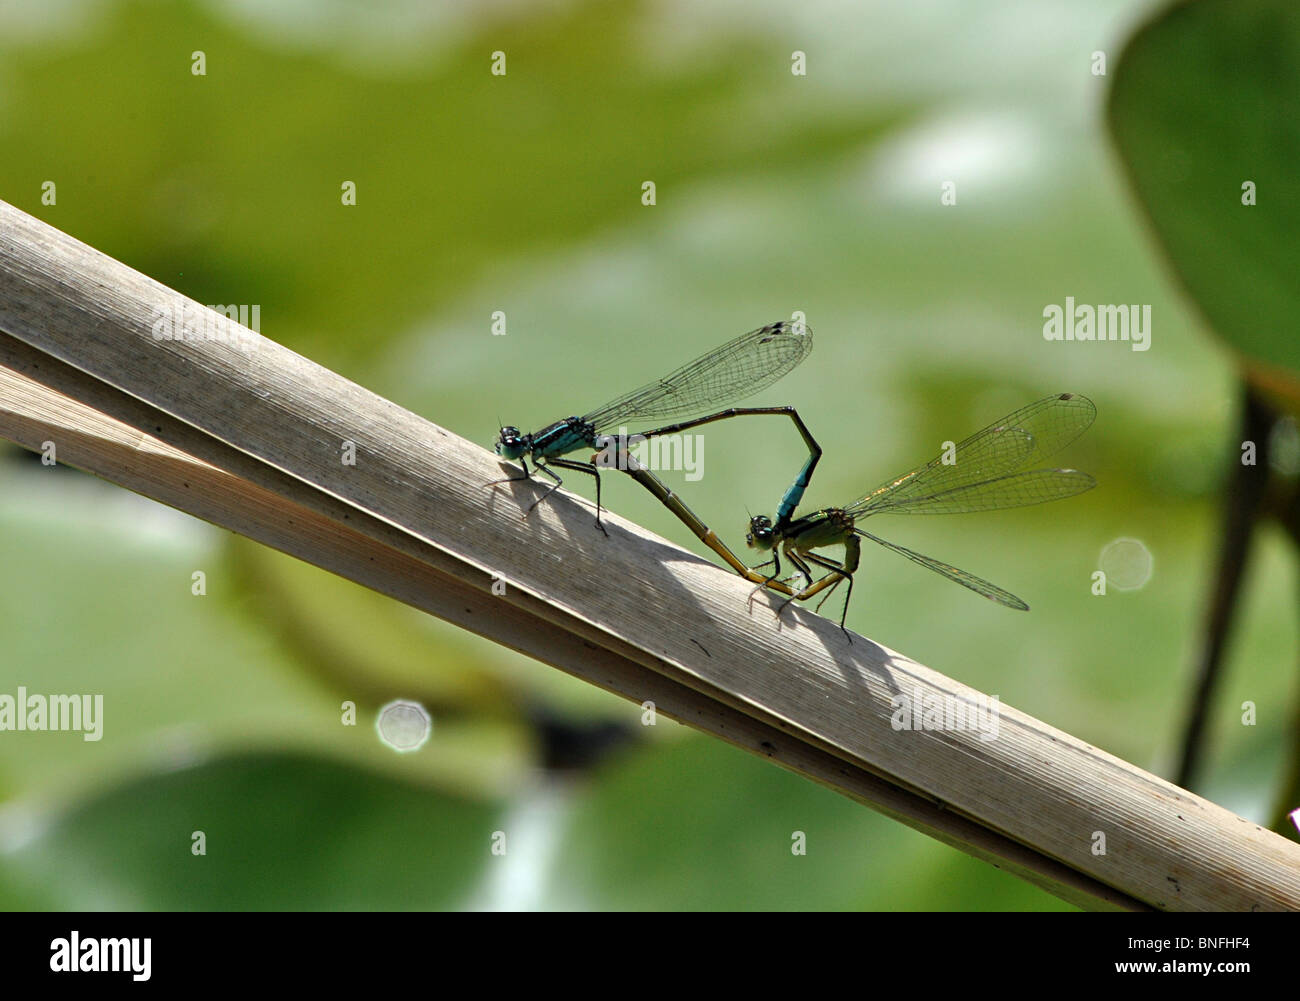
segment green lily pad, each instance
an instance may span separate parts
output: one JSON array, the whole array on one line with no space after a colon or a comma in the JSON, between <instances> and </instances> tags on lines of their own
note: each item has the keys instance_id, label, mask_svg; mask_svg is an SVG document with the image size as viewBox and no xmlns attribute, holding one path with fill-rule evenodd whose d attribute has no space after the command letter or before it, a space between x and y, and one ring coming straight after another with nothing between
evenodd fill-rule
<instances>
[{"instance_id":1,"label":"green lily pad","mask_svg":"<svg viewBox=\"0 0 1300 1001\"><path fill-rule=\"evenodd\" d=\"M1215 332L1239 355L1251 379L1278 395L1300 403L1300 284L1296 283L1295 245L1300 226L1300 199L1294 183L1296 158L1300 151L1300 6L1280 0L1244 4L1221 0L1199 0L1167 9L1133 36L1119 61L1109 102L1109 124L1133 187L1176 274Z\"/></svg>"},{"instance_id":2,"label":"green lily pad","mask_svg":"<svg viewBox=\"0 0 1300 1001\"><path fill-rule=\"evenodd\" d=\"M494 805L444 795L418 784L399 781L367 770L300 755L260 754L221 759L182 771L151 775L81 803L0 861L0 887L9 884L15 899L43 899L56 908L175 910L356 909L413 910L463 906L484 867L491 861L491 840L500 812ZM203 832L206 854L195 854L195 832Z\"/></svg>"}]
</instances>

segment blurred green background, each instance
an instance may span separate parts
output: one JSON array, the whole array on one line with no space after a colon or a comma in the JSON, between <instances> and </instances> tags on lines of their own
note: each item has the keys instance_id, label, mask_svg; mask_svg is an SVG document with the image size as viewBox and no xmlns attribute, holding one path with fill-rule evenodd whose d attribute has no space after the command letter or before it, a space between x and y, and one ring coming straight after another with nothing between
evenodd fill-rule
<instances>
[{"instance_id":1,"label":"blurred green background","mask_svg":"<svg viewBox=\"0 0 1300 1001\"><path fill-rule=\"evenodd\" d=\"M803 310L817 335L812 357L762 400L795 403L827 450L808 503L841 503L1018 406L1058 390L1090 395L1100 419L1064 458L1098 477L1098 490L1043 509L879 525L886 536L989 578L1029 600L1032 614L1006 611L882 551L866 553L849 626L1135 764L1169 774L1213 549L1217 490L1235 430L1235 368L1170 279L1120 174L1104 125L1104 102L1123 40L1153 8L1148 2L558 4L17 2L0 10L0 197L203 303L259 303L262 333L487 447L502 420L528 429L593 406L745 330ZM645 731L636 707L376 595L81 474L43 467L13 448L0 463L0 691L103 692L106 736L95 744L68 733L0 733L0 905L9 908L586 908L1065 909L1055 898L766 763L667 721ZM1261 537L1215 714L1205 795L1264 822L1282 769L1283 725L1294 695L1296 576L1279 531ZM742 546L746 510L769 512L802 457L787 426L734 423L708 432L703 481L664 474L734 547ZM1152 305L1152 349L1044 341L1043 308L1077 301ZM417 754L397 755L376 739L376 709L396 697L419 699L434 713L433 737ZM1137 538L1155 560L1145 587L1092 596L1091 577L1108 542ZM692 538L634 484L607 477L608 506L699 552ZM610 753L565 755L595 733ZM1258 726L1239 724L1243 700L1260 706ZM342 701L358 703L358 726L340 724ZM207 597L189 593L194 570L208 573ZM791 857L794 830L807 832L808 856ZM208 855L190 855L193 830L207 833ZM357 183L356 207L339 204L344 181ZM507 313L508 335L490 335L495 310ZM643 181L657 183L657 205L641 205ZM943 182L956 182L957 205L940 205ZM506 53L506 76L490 74L492 52ZM807 76L790 73L794 51L806 52ZM1108 76L1092 73L1094 51L1107 53ZM41 204L43 182L57 184L57 205Z\"/></svg>"}]
</instances>

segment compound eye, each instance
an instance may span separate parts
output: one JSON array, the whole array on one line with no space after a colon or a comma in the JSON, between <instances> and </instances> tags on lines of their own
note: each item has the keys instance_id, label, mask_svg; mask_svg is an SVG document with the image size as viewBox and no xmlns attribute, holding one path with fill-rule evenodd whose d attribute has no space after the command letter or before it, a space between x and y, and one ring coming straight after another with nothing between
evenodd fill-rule
<instances>
[{"instance_id":1,"label":"compound eye","mask_svg":"<svg viewBox=\"0 0 1300 1001\"><path fill-rule=\"evenodd\" d=\"M511 459L516 458L522 453L523 443L518 429L511 426L504 426L500 429L494 450L499 454Z\"/></svg>"}]
</instances>

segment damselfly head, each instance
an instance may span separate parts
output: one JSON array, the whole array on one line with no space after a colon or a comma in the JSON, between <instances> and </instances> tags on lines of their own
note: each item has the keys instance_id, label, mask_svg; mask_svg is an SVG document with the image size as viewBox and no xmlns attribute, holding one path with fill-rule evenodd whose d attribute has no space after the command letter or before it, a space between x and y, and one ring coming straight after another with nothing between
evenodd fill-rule
<instances>
[{"instance_id":1,"label":"damselfly head","mask_svg":"<svg viewBox=\"0 0 1300 1001\"><path fill-rule=\"evenodd\" d=\"M503 426L500 430L495 446L496 453L509 460L518 460L526 450L526 443L518 428L511 426Z\"/></svg>"},{"instance_id":2,"label":"damselfly head","mask_svg":"<svg viewBox=\"0 0 1300 1001\"><path fill-rule=\"evenodd\" d=\"M746 542L749 547L764 550L772 548L774 541L772 522L767 516L757 515L750 518L750 529L746 536Z\"/></svg>"}]
</instances>

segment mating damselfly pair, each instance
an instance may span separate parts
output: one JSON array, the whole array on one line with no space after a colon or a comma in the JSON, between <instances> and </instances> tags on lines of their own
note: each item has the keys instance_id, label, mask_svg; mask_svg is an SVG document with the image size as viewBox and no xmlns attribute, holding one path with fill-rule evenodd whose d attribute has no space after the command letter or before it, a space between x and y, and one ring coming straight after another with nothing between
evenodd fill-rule
<instances>
[{"instance_id":1,"label":"mating damselfly pair","mask_svg":"<svg viewBox=\"0 0 1300 1001\"><path fill-rule=\"evenodd\" d=\"M611 457L669 508L697 537L748 580L788 596L777 610L778 617L788 603L822 594L817 610L842 582L849 582L839 626L843 628L860 558L860 538L867 538L1006 607L1027 611L1026 602L980 577L878 537L860 527L859 522L876 514L948 514L999 510L1039 504L1072 496L1096 486L1093 477L1073 469L1029 468L1057 453L1084 432L1095 419L1095 406L1086 397L1068 392L1047 397L1013 412L903 475L894 477L849 503L795 516L823 451L793 407L737 407L727 405L766 388L798 365L812 349L812 332L805 324L783 321L749 331L663 377L583 415L564 418L528 435L513 426L501 427L495 450L505 458L522 464L525 479L531 478L528 459L555 482L525 510L524 518L563 483L551 466L592 474L596 481L596 523L600 530L600 469ZM804 440L810 454L781 499L773 516L751 516L746 539L749 546L772 555L756 567L747 566L654 473L629 458L626 439L608 432L632 425L671 423L638 431L635 438L649 440L738 416L789 416ZM814 551L836 545L845 547L844 560L836 561ZM582 463L564 457L589 448L597 453ZM782 555L795 568L794 576L781 578Z\"/></svg>"}]
</instances>

